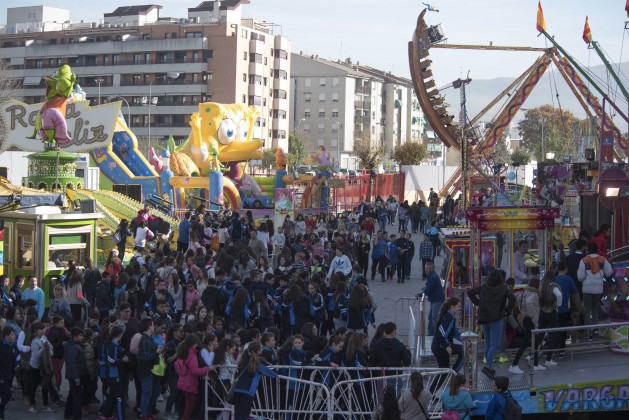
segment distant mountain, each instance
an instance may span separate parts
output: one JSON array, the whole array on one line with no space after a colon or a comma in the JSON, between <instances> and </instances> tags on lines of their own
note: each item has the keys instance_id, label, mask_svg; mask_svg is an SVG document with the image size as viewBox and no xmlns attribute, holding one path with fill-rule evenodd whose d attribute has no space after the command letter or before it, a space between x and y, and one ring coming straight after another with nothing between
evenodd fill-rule
<instances>
[{"instance_id":1,"label":"distant mountain","mask_svg":"<svg viewBox=\"0 0 629 420\"><path fill-rule=\"evenodd\" d=\"M526 101L523 107L532 108L546 104L552 104L554 100L555 107L559 107L560 102L562 110L568 110L580 118L585 118L587 115L561 75L552 65L550 72L546 72ZM497 96L511 83L517 78L502 77L491 79L474 79L467 87L467 107L470 118L476 115ZM589 68L595 76L595 81L601 79L605 81L609 80L612 87L610 98L615 93L622 95L612 78L607 76L606 68L602 65ZM450 90L446 90L446 102L450 103L449 112L458 119L458 94ZM506 100L504 99L486 114L482 121L489 121L494 118L500 107ZM629 62L623 62L620 67L623 75L629 75ZM629 79L621 74L620 78L626 82L625 86L629 86ZM622 109L627 109L621 100L616 103ZM555 83L559 94L559 103L556 98ZM602 89L606 89L603 83L597 83ZM517 120L522 118L523 113L518 113ZM594 88L590 87L591 91L598 96ZM583 80L587 81L579 74Z\"/></svg>"}]
</instances>

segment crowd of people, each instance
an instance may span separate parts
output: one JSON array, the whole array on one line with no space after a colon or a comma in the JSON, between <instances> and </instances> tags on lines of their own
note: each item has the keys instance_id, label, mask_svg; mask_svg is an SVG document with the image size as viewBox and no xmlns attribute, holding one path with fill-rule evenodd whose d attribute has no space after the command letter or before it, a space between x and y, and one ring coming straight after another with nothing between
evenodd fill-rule
<instances>
[{"instance_id":1,"label":"crowd of people","mask_svg":"<svg viewBox=\"0 0 629 420\"><path fill-rule=\"evenodd\" d=\"M101 268L92 261L67 261L67 269L55 283L48 310L45 295L35 276L16 276L13 287L6 276L1 276L1 290L6 319L1 350L12 355L0 361L3 392L15 375L29 412L50 411L64 407L64 418L78 419L90 411L90 404L98 404L101 418L125 418L125 409L134 410L141 418L150 419L159 413L155 403L165 400L164 418L190 419L202 417L201 407L227 400L233 405L237 419L248 418L262 376L277 376L271 365L295 366L295 372L282 372L299 378L307 376L304 367L410 367L411 353L396 337L396 325L388 321L376 325L377 301L369 288L368 267L371 258L371 282L379 272L381 281L408 281L416 247L406 231L409 220L412 232L431 230L418 204L400 203L391 196L386 202L378 197L372 205L363 203L344 215L288 216L277 228L270 219L254 221L250 212L241 217L237 212L210 213L202 206L187 213L178 228L175 247L166 234L150 231L147 208L142 211L140 223L123 220L113 236L115 244ZM426 234L432 251L421 259L429 275L436 248ZM203 401L206 374L210 379L212 401ZM64 401L59 392L63 378L69 383L69 393ZM1 395L0 419L9 400ZM135 386L135 402L129 401L129 386ZM133 242L133 254L125 257L129 242ZM40 406L35 399L40 386L42 401ZM218 418L227 418L227 412L218 411ZM385 225L376 231L383 217Z\"/></svg>"}]
</instances>

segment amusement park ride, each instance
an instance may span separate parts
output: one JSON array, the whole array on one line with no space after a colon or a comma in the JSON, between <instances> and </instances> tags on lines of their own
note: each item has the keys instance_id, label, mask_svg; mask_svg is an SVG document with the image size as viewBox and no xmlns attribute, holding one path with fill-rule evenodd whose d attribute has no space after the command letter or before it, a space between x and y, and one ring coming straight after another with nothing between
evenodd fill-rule
<instances>
[{"instance_id":1,"label":"amusement park ride","mask_svg":"<svg viewBox=\"0 0 629 420\"><path fill-rule=\"evenodd\" d=\"M427 25L425 18L427 9L420 13L412 39L408 44L410 68L415 91L427 120L446 147L460 151L462 164L440 191L440 196L460 194L460 211L468 225L444 227L440 232L446 255L442 274L451 294L465 298L465 289L481 284L491 267L501 268L510 277L514 276L513 254L519 241L528 241L531 251L530 270L540 275L551 268L553 245L576 238L580 229L593 233L601 223L613 222L610 258L614 267L614 275L606 280L602 302L610 321L626 323L607 332L607 341L598 357L606 358L615 353L628 354L629 287L628 252L629 227L627 223L629 187L628 171L629 143L606 110L613 109L617 119L629 124L627 115L575 60L548 34L540 3L538 11L537 29L554 45L549 48L448 44L440 25ZM589 118L596 121L599 137L598 162L592 156L587 162L563 163L539 162L536 194L519 193L509 196L502 182L501 166L493 162L490 150L499 140L538 82L552 64L575 95ZM451 86L460 90L460 110L458 122L450 115L434 79L429 52L435 48L468 49L512 52L525 51L542 53L531 66L474 117L468 117L466 107L466 86L471 82L470 78L455 80ZM618 377L612 368L599 370L598 378L575 374L589 369L574 362L574 369L536 374L537 390L532 371L529 380L525 377L511 378L512 388L519 389L517 398L526 413L540 413L629 409L626 373ZM591 35L587 22L584 39L601 58L627 101L629 93ZM478 387L473 399L483 401L491 384L484 378L477 378L472 365L465 371L469 382ZM475 313L468 301L462 308L461 324L468 332L475 329ZM481 205L473 198L481 185L494 190L493 206ZM501 103L500 110L485 132L480 132L476 124L493 108ZM623 398L610 406L597 390L605 388ZM590 190L578 189L575 180L588 178ZM580 390L588 387L595 392L590 396L582 396ZM588 87L593 87L603 100L602 105ZM570 211L580 223L573 223L566 215ZM502 206L496 206L496 196L501 196ZM576 201L579 209L567 207Z\"/></svg>"}]
</instances>

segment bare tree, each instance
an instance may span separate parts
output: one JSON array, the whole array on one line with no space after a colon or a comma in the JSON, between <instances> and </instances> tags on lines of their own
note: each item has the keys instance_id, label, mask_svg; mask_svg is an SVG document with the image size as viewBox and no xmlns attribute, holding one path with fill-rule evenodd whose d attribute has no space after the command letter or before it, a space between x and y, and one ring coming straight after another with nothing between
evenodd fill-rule
<instances>
[{"instance_id":1,"label":"bare tree","mask_svg":"<svg viewBox=\"0 0 629 420\"><path fill-rule=\"evenodd\" d=\"M354 152L357 157L365 169L375 169L381 162L384 152L384 147L373 143L368 132L363 132L362 137L354 141Z\"/></svg>"}]
</instances>

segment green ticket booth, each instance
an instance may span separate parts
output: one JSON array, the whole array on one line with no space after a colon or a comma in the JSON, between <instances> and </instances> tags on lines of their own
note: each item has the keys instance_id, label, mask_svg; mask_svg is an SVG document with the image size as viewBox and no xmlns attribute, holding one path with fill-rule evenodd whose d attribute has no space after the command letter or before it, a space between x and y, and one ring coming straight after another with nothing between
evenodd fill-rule
<instances>
[{"instance_id":1,"label":"green ticket booth","mask_svg":"<svg viewBox=\"0 0 629 420\"><path fill-rule=\"evenodd\" d=\"M77 266L83 266L87 257L95 261L97 245L97 220L103 216L99 213L86 213L64 212L57 206L38 206L19 210L0 213L0 219L4 221L3 264L4 274L8 274L12 285L15 275L22 275L27 279L29 275L35 274L39 281L39 286L44 290L47 306L53 295L52 291L56 281L66 269L68 260L74 260ZM27 281L24 287L28 287Z\"/></svg>"}]
</instances>

